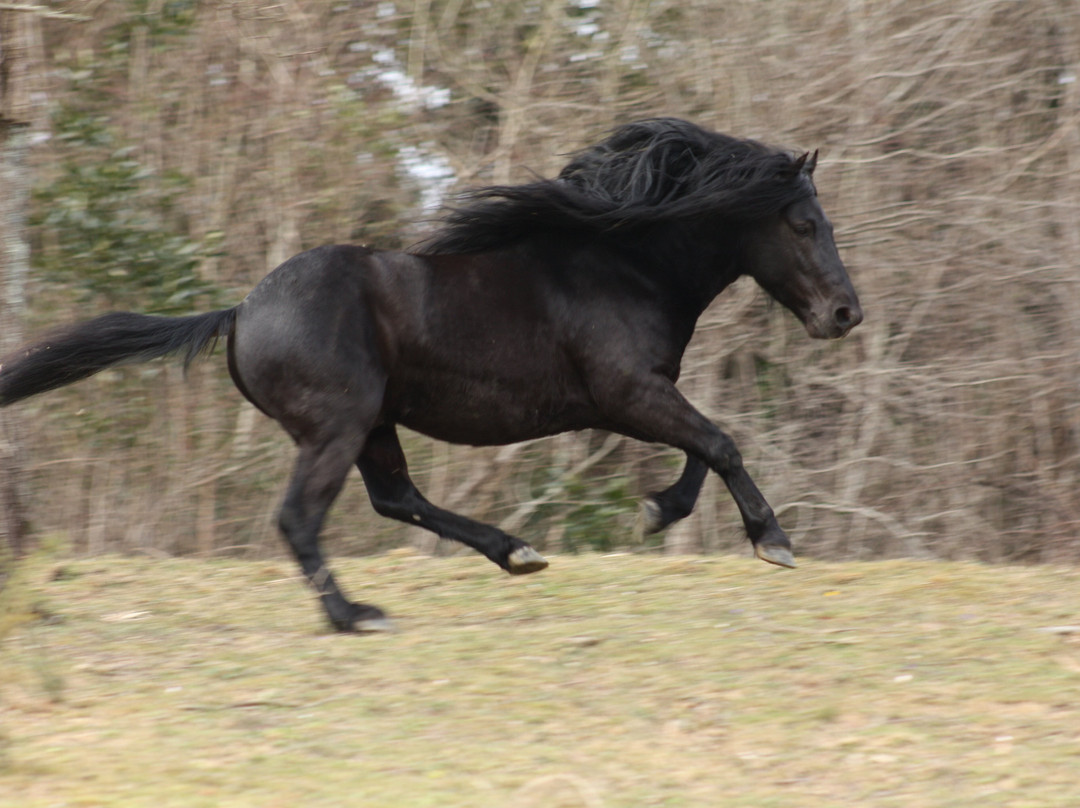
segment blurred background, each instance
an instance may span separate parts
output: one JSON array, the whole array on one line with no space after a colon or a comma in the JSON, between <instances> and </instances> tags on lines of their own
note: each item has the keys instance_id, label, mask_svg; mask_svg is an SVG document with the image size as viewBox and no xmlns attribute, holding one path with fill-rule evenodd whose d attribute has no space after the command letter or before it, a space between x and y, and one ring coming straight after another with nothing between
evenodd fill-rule
<instances>
[{"instance_id":1,"label":"blurred background","mask_svg":"<svg viewBox=\"0 0 1080 808\"><path fill-rule=\"evenodd\" d=\"M1080 12L1074 0L351 0L30 0L0 8L0 70L4 84L4 254L0 335L5 350L54 326L114 309L180 314L234 305L275 265L300 250L335 241L404 248L431 232L440 206L465 187L554 175L571 153L625 120L676 115L718 130L800 150L821 149L816 184L866 312L865 323L842 343L811 342L796 321L744 278L704 313L679 385L693 402L731 434L801 555L845 560L898 555L1041 563L1080 559L1080 388ZM30 538L57 537L77 551L257 556L282 553L274 516L293 457L289 439L232 388L221 351L184 373L176 361L123 368L4 411L0 482L9 519ZM587 431L504 448L474 449L403 435L415 481L433 502L509 529L546 551L750 552L736 511L718 479L709 478L695 514L660 537L634 538L638 499L677 478L682 457L671 450ZM357 474L335 505L325 536L331 553L361 554L410 543L428 552L457 552L426 533L374 516Z\"/></svg>"}]
</instances>

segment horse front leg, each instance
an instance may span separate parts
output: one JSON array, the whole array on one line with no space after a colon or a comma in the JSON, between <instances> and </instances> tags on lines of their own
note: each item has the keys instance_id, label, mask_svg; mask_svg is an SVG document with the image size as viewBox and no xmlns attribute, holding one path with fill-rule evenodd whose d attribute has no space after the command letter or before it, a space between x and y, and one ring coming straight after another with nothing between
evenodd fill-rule
<instances>
[{"instance_id":1,"label":"horse front leg","mask_svg":"<svg viewBox=\"0 0 1080 808\"><path fill-rule=\"evenodd\" d=\"M667 378L655 375L632 379L632 393L612 397L612 404L605 408L605 413L615 425L615 429L631 436L666 444L679 448L721 476L738 508L756 555L764 561L786 567L795 567L790 541L779 525L772 510L744 467L741 456L732 438L695 409ZM684 494L693 489L700 470L689 461L682 477L673 487Z\"/></svg>"},{"instance_id":2,"label":"horse front leg","mask_svg":"<svg viewBox=\"0 0 1080 808\"><path fill-rule=\"evenodd\" d=\"M410 479L405 458L393 426L381 426L372 432L357 462L374 509L381 515L430 530L441 537L458 541L480 552L510 574L519 575L540 571L548 566L548 561L527 543L496 528L436 507L426 500Z\"/></svg>"},{"instance_id":3,"label":"horse front leg","mask_svg":"<svg viewBox=\"0 0 1080 808\"><path fill-rule=\"evenodd\" d=\"M640 514L640 525L643 534L653 534L690 515L694 508L709 467L695 456L688 454L682 474L674 484L662 491L650 493L642 500Z\"/></svg>"}]
</instances>

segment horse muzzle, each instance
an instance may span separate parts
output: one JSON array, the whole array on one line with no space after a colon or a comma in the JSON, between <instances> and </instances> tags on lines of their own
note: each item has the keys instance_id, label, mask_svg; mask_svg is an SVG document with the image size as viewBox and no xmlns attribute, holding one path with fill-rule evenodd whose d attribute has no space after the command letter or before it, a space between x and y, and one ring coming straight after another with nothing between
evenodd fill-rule
<instances>
[{"instance_id":1,"label":"horse muzzle","mask_svg":"<svg viewBox=\"0 0 1080 808\"><path fill-rule=\"evenodd\" d=\"M810 337L817 339L839 339L844 337L863 320L863 312L856 299L816 310L812 310L804 320L804 325Z\"/></svg>"}]
</instances>

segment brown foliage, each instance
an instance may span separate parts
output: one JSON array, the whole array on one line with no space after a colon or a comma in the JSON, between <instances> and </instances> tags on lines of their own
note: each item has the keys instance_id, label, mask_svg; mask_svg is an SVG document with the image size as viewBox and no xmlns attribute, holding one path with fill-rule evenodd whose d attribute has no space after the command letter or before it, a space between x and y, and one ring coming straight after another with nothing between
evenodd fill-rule
<instances>
[{"instance_id":1,"label":"brown foliage","mask_svg":"<svg viewBox=\"0 0 1080 808\"><path fill-rule=\"evenodd\" d=\"M420 179L401 166L402 149L440 157L462 185L520 180L555 171L567 152L595 139L615 122L655 114L676 114L734 134L823 152L817 180L868 318L843 344L810 343L795 322L743 281L707 311L684 365L683 391L737 437L753 473L803 553L851 558L904 554L1042 561L1080 558L1077 503L1080 298L1072 290L1080 260L1080 22L1069 0L977 0L753 2L443 0L194 4L194 20L180 33L155 27L167 3L99 4L90 23L49 22L44 46L58 76L103 59L119 25L130 26L124 70L105 71L110 114L147 164L194 179L182 202L191 234L223 233L225 258L204 271L238 298L274 264L303 248L326 242L367 241L397 247L423 233ZM34 405L41 428L33 438L37 527L70 532L79 546L177 551L275 548L271 516L290 461L290 447L230 389L218 360L182 380L173 368L123 371L144 376L143 401L110 397L116 374ZM584 434L503 450L474 450L409 439L415 477L433 500L559 545L566 515L582 514L611 480L625 480L635 495L664 484L678 472L652 448ZM738 519L721 486L709 480L696 516L672 530L671 547L741 547ZM403 540L398 528L372 518L358 482L339 502L330 534L342 550L363 551ZM79 314L68 306L47 314L51 322Z\"/></svg>"}]
</instances>

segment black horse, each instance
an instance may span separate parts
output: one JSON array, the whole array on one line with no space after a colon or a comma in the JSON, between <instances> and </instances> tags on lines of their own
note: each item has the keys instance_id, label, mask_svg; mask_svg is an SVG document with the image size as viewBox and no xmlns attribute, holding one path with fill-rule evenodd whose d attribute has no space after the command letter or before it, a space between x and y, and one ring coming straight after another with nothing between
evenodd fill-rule
<instances>
[{"instance_id":1,"label":"black horse","mask_svg":"<svg viewBox=\"0 0 1080 808\"><path fill-rule=\"evenodd\" d=\"M325 516L355 463L377 512L467 544L513 575L541 571L548 561L515 536L431 505L413 486L395 430L398 423L441 440L478 445L503 444L593 427L679 448L688 456L684 472L674 486L645 498L647 529L654 532L691 513L708 468L718 473L731 491L757 555L767 562L794 567L790 542L745 469L733 441L685 400L674 385L696 321L713 298L740 275L749 275L802 322L812 338L841 338L862 320L861 308L834 244L832 227L820 206L812 180L817 154L799 156L674 119L652 119L618 127L606 140L577 154L555 179L476 190L446 218L443 230L413 253L390 252L355 246L325 246L295 256L273 271L235 308L181 318L115 312L62 330L5 358L0 366L0 406L61 386L118 363L184 352L187 363L225 335L230 376L246 398L287 430L300 451L279 515L280 528L336 629L363 631L388 627L380 609L346 600L325 565L317 540Z\"/></svg>"}]
</instances>

